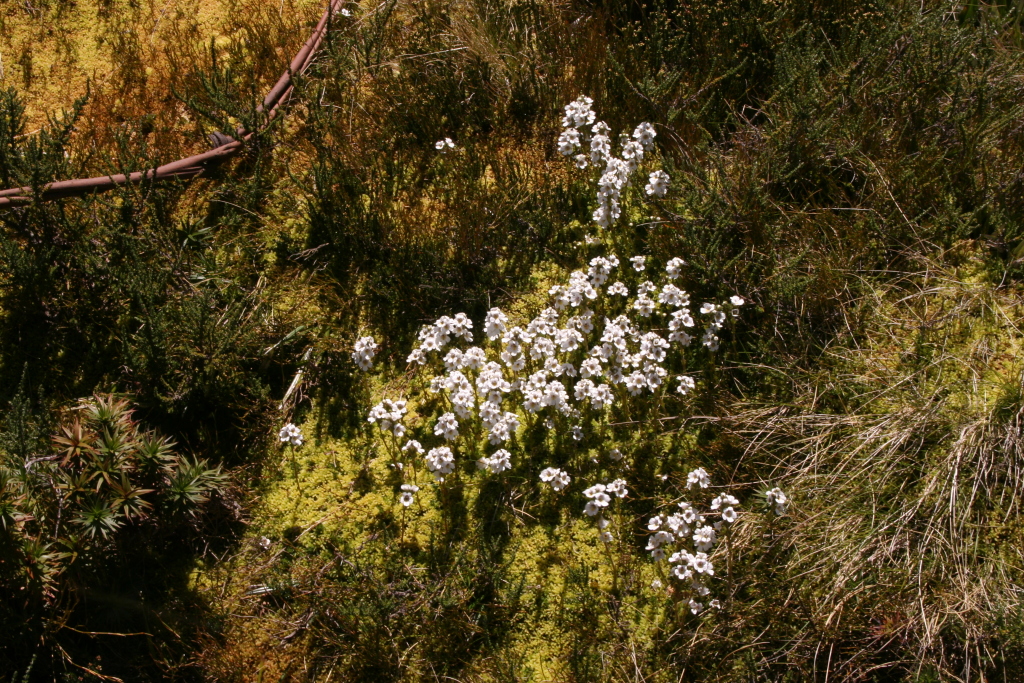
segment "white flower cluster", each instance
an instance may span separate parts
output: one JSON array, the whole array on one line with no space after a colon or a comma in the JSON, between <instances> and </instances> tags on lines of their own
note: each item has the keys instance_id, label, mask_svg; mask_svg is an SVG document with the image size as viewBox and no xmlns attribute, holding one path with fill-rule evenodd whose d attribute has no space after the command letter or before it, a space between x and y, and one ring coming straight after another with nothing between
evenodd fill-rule
<instances>
[{"instance_id":1,"label":"white flower cluster","mask_svg":"<svg viewBox=\"0 0 1024 683\"><path fill-rule=\"evenodd\" d=\"M446 475L454 471L454 455L451 449L446 446L431 449L425 456L426 463L428 468L438 482L443 482Z\"/></svg>"},{"instance_id":2,"label":"white flower cluster","mask_svg":"<svg viewBox=\"0 0 1024 683\"><path fill-rule=\"evenodd\" d=\"M511 469L511 454L506 449L500 449L490 456L485 457L478 459L478 468L482 469L486 469L493 474L499 474L504 471Z\"/></svg>"},{"instance_id":3,"label":"white flower cluster","mask_svg":"<svg viewBox=\"0 0 1024 683\"><path fill-rule=\"evenodd\" d=\"M557 492L562 490L568 486L571 480L570 475L564 471L558 468L549 467L540 472L540 480L550 484L553 490Z\"/></svg>"},{"instance_id":4,"label":"white flower cluster","mask_svg":"<svg viewBox=\"0 0 1024 683\"><path fill-rule=\"evenodd\" d=\"M776 487L766 493L766 499L769 505L772 505L776 514L780 516L785 515L788 507L789 500L785 493L780 488Z\"/></svg>"},{"instance_id":5,"label":"white flower cluster","mask_svg":"<svg viewBox=\"0 0 1024 683\"><path fill-rule=\"evenodd\" d=\"M663 560L667 549L678 543L692 542L693 549L681 548L672 553L669 559L671 576L683 581L691 581L690 587L694 595L691 599L690 609L695 615L705 608L697 599L710 594L705 582L714 576L714 565L710 556L718 540L718 534L723 526L734 523L738 517L735 508L740 503L733 495L723 494L712 499L709 513L701 514L691 502L678 502L678 511L668 515L661 514L651 518L648 523L648 530L652 532L648 539L647 549L654 560ZM697 468L688 474L688 488L710 486L709 478L704 468ZM708 523L707 515L718 516L719 520L713 523Z\"/></svg>"},{"instance_id":6,"label":"white flower cluster","mask_svg":"<svg viewBox=\"0 0 1024 683\"><path fill-rule=\"evenodd\" d=\"M614 254L590 259L588 270L571 272L567 284L550 288L550 306L523 326L511 324L509 316L496 307L488 311L483 322L484 340L480 346L457 347L454 342L474 343L473 321L463 313L443 317L419 330L419 344L408 357L410 363L444 370L429 381L429 392L441 395L444 407L433 423L433 432L446 446L431 449L426 456L428 468L439 481L455 470L454 451L448 447L466 433L498 448L495 453L477 459L480 468L496 474L511 469L511 445L521 425L521 414L536 415L552 428L554 415L570 421L566 432L578 441L583 439L582 420L586 411L601 412L631 397L662 391L669 376L665 365L674 347L680 352L690 345L697 323L690 311L690 295L671 282L679 277L686 262L676 257L667 263L661 285L645 279L637 285L636 298L629 299L629 288L620 281L609 285L621 262ZM403 438L406 402L386 399L371 409L368 420L396 438ZM717 337L728 316L744 300L734 297L731 301L703 304L701 312L711 316L704 335ZM541 479L560 491L569 484L570 475L556 468L546 468ZM637 256L628 259L633 271L646 275L650 270L647 257ZM679 376L676 391L686 395L697 387L693 376ZM690 486L708 487L708 477L704 470L694 470ZM408 441L401 451L422 456L425 449L416 441ZM588 503L586 513L595 516L605 498L598 496ZM591 305L606 313L600 320ZM666 325L670 334L661 336ZM718 345L704 344L713 351Z\"/></svg>"},{"instance_id":7,"label":"white flower cluster","mask_svg":"<svg viewBox=\"0 0 1024 683\"><path fill-rule=\"evenodd\" d=\"M573 157L577 168L584 169L591 164L604 169L599 177L597 194L598 206L593 215L594 221L603 229L613 224L621 215L620 197L623 190L629 183L631 174L638 168L645 155L652 147L656 132L650 123L645 122L636 127L631 138L626 134L621 135L619 157L613 156L609 125L600 120L595 123L596 116L592 109L593 99L583 96L566 106L562 124L563 130L558 139L557 145L560 155ZM664 171L657 171L651 174L646 194L662 197L667 191L669 177ZM589 143L589 157L581 149Z\"/></svg>"},{"instance_id":8,"label":"white flower cluster","mask_svg":"<svg viewBox=\"0 0 1024 683\"><path fill-rule=\"evenodd\" d=\"M414 349L406 361L422 365L426 363L426 353L443 350L450 342L453 337L460 338L468 342L473 342L472 321L463 313L459 313L455 317L443 316L433 324L422 327L419 333L420 346Z\"/></svg>"},{"instance_id":9,"label":"white flower cluster","mask_svg":"<svg viewBox=\"0 0 1024 683\"><path fill-rule=\"evenodd\" d=\"M303 436L300 429L295 425L291 423L287 423L279 432L279 438L280 442L289 444L293 446L301 446L303 443Z\"/></svg>"},{"instance_id":10,"label":"white flower cluster","mask_svg":"<svg viewBox=\"0 0 1024 683\"><path fill-rule=\"evenodd\" d=\"M435 143L435 149L439 151L443 154L455 149L455 145L451 138L447 137L445 139L439 140Z\"/></svg>"},{"instance_id":11,"label":"white flower cluster","mask_svg":"<svg viewBox=\"0 0 1024 683\"><path fill-rule=\"evenodd\" d=\"M595 516L602 512L610 503L612 494L619 498L624 498L628 493L626 482L621 479L617 479L607 484L596 484L585 490L583 494L588 500L584 508L584 513L591 517Z\"/></svg>"},{"instance_id":12,"label":"white flower cluster","mask_svg":"<svg viewBox=\"0 0 1024 683\"><path fill-rule=\"evenodd\" d=\"M366 336L361 338L356 342L351 356L353 360L360 369L364 371L369 371L372 367L372 361L379 347L372 336Z\"/></svg>"},{"instance_id":13,"label":"white flower cluster","mask_svg":"<svg viewBox=\"0 0 1024 683\"><path fill-rule=\"evenodd\" d=\"M658 197L663 197L667 194L669 179L668 174L662 170L656 170L650 174L648 183L645 187L646 194Z\"/></svg>"},{"instance_id":14,"label":"white flower cluster","mask_svg":"<svg viewBox=\"0 0 1024 683\"><path fill-rule=\"evenodd\" d=\"M396 400L384 399L372 408L367 419L371 424L376 423L382 431L390 431L397 438L404 436L406 430L401 421L407 411L406 407L407 402L403 400Z\"/></svg>"}]
</instances>

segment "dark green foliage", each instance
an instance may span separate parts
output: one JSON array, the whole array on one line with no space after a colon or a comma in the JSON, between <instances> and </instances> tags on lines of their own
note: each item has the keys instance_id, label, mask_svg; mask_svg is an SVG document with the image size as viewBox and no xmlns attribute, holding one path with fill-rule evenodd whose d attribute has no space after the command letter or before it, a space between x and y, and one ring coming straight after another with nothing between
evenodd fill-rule
<instances>
[{"instance_id":1,"label":"dark green foliage","mask_svg":"<svg viewBox=\"0 0 1024 683\"><path fill-rule=\"evenodd\" d=\"M28 382L53 400L65 400L103 387L117 387L131 391L153 418L182 441L232 452L239 443L256 437L265 426L271 387L286 380L270 364L304 341L298 336L268 355L262 351L284 335L265 322L266 298L254 295L258 276L248 266L247 253L219 251L218 242L231 239L243 212L219 202L203 217L180 211L181 189L141 187L84 200L79 205L39 204L0 213L0 260L5 276L0 295L3 316L0 373L10 388L24 372ZM7 173L25 183L22 160L29 159L36 175L26 180L68 175L62 148L58 142L75 121L72 116L57 135L41 134L7 148ZM244 194L260 187L258 176L223 192L226 202L252 205ZM20 130L18 103L8 96L2 118L12 130ZM139 158L124 161L130 167L152 166L152 162ZM126 142L123 154L134 153Z\"/></svg>"},{"instance_id":2,"label":"dark green foliage","mask_svg":"<svg viewBox=\"0 0 1024 683\"><path fill-rule=\"evenodd\" d=\"M228 480L219 466L178 454L172 441L145 429L135 420L126 400L110 396L95 396L67 410L49 444L23 395L18 393L3 433L4 451L0 472L0 592L4 597L0 604L0 662L7 671L27 665L29 656L45 655L45 668L52 673L68 667L67 649L74 651L81 645L71 633L92 630L102 621L114 626L119 619L109 610L98 620L92 612L105 596L135 599L128 586L139 589L137 596L158 594L169 581L139 580L141 573L154 570L175 573L175 557L200 528L196 519L212 497L224 492ZM137 576L126 585L120 583L126 569Z\"/></svg>"}]
</instances>

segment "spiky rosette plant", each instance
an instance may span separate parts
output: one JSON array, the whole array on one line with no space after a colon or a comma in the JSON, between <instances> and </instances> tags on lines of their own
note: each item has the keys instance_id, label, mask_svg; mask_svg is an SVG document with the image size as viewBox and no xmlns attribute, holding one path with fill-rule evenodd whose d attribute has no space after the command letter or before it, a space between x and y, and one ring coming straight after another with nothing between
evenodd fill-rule
<instances>
[{"instance_id":1,"label":"spiky rosette plant","mask_svg":"<svg viewBox=\"0 0 1024 683\"><path fill-rule=\"evenodd\" d=\"M69 411L51 440L50 452L23 459L7 453L0 471L0 544L7 559L0 568L0 582L9 588L35 592L46 601L55 602L64 587L59 578L81 566L90 566L115 544L117 535L127 528L144 529L196 517L214 493L224 486L227 478L219 466L210 467L205 460L189 458L175 451L175 443L138 423L127 399L105 394L85 399Z\"/></svg>"}]
</instances>

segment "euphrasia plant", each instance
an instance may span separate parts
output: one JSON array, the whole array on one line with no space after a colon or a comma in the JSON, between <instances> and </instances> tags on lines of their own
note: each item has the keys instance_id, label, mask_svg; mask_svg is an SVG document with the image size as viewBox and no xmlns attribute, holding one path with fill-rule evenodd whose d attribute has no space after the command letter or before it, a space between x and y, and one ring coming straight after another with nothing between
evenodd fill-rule
<instances>
[{"instance_id":1,"label":"euphrasia plant","mask_svg":"<svg viewBox=\"0 0 1024 683\"><path fill-rule=\"evenodd\" d=\"M687 371L698 354L718 354L723 330L737 322L744 300L739 294L720 301L695 301L679 285L687 264L678 256L653 269L644 254L623 260L611 252L591 259L587 268L570 273L567 282L550 287L548 305L531 319L517 322L499 308L490 309L478 328L464 312L444 317L422 328L407 360L414 371L432 374L427 392L434 397L413 406L406 397L385 397L369 411L367 420L378 427L395 470L401 473L399 502L408 508L423 484L421 470L440 487L451 477L472 476L499 477L522 461L560 499L594 521L600 541L610 544L615 538L613 502L629 497L628 475L633 455L612 448L598 480L579 481L596 473L581 456L578 463L535 462L523 446L525 432L546 428L582 441L588 430L599 430L629 414L685 400L698 384ZM678 589L694 614L701 612L715 572L715 549L723 532L738 519L739 500L725 492L707 502L710 479L704 468L695 468L686 476L690 501L673 501L674 509L649 519L647 549L654 561L669 561L667 573L681 582ZM621 215L621 194L652 148L656 130L647 122L621 140L619 156L613 155L609 126L596 120L589 97L568 104L557 148L581 169L602 164L594 219L600 228L610 227ZM645 188L647 195L662 197L668 191L668 175L655 169ZM352 356L362 369L370 369L366 349L377 349L372 339L363 338ZM406 436L412 421L428 424L426 444ZM571 485L577 480L582 490L575 493ZM590 155L576 152L588 145ZM709 503L702 512L695 503Z\"/></svg>"}]
</instances>

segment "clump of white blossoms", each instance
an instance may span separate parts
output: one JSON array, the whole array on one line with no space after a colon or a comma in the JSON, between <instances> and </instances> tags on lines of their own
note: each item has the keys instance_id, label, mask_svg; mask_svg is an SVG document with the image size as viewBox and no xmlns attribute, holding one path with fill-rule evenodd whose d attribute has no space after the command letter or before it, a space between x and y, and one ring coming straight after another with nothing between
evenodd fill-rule
<instances>
[{"instance_id":1,"label":"clump of white blossoms","mask_svg":"<svg viewBox=\"0 0 1024 683\"><path fill-rule=\"evenodd\" d=\"M287 423L279 432L279 441L297 447L303 445L303 436L300 429L295 425L291 423Z\"/></svg>"},{"instance_id":2,"label":"clump of white blossoms","mask_svg":"<svg viewBox=\"0 0 1024 683\"><path fill-rule=\"evenodd\" d=\"M650 174L648 183L645 187L646 194L658 197L663 197L667 194L669 179L668 174L662 170L656 170Z\"/></svg>"},{"instance_id":3,"label":"clump of white blossoms","mask_svg":"<svg viewBox=\"0 0 1024 683\"><path fill-rule=\"evenodd\" d=\"M691 592L690 605L692 613L699 614L705 607L699 600L711 593L707 583L715 576L715 567L712 554L719 540L719 532L737 521L739 500L730 494L720 494L711 501L708 512L702 514L691 502L681 501L677 505L678 510L668 514L660 514L649 519L648 530L652 532L648 539L647 549L655 561L663 560L669 552L676 548L669 558L669 575L684 583L684 587ZM700 489L710 487L710 479L704 468L697 468L688 475L688 489L698 485Z\"/></svg>"},{"instance_id":4,"label":"clump of white blossoms","mask_svg":"<svg viewBox=\"0 0 1024 683\"><path fill-rule=\"evenodd\" d=\"M629 185L631 176L643 160L645 153L652 149L656 132L650 123L645 122L638 125L631 136L622 133L619 142L619 157L613 154L610 126L602 121L595 122L596 116L592 108L593 99L583 96L566 106L562 124L564 129L557 140L558 152L567 157L572 156L577 168L584 169L592 164L598 168L604 167L599 177L597 195L598 207L593 214L593 219L600 228L608 228L621 217L621 193ZM661 171L656 180L653 173L647 194L664 195L667 190L668 175ZM581 150L589 146L589 156Z\"/></svg>"},{"instance_id":5,"label":"clump of white blossoms","mask_svg":"<svg viewBox=\"0 0 1024 683\"><path fill-rule=\"evenodd\" d=\"M369 371L372 367L372 361L379 347L372 336L366 336L361 338L356 342L351 356L353 360L360 369L364 371Z\"/></svg>"},{"instance_id":6,"label":"clump of white blossoms","mask_svg":"<svg viewBox=\"0 0 1024 683\"><path fill-rule=\"evenodd\" d=\"M439 140L435 143L435 148L443 154L455 149L455 145L451 138L445 137L445 139Z\"/></svg>"},{"instance_id":7,"label":"clump of white blossoms","mask_svg":"<svg viewBox=\"0 0 1024 683\"><path fill-rule=\"evenodd\" d=\"M551 488L557 492L562 490L568 486L571 480L570 475L564 471L558 468L549 467L540 472L540 480L550 484Z\"/></svg>"},{"instance_id":8,"label":"clump of white blossoms","mask_svg":"<svg viewBox=\"0 0 1024 683\"><path fill-rule=\"evenodd\" d=\"M397 439L405 435L405 426L400 423L407 411L406 408L407 402L403 400L394 401L389 399L384 399L372 408L367 419L371 424L376 423L382 431L390 431Z\"/></svg>"},{"instance_id":9,"label":"clump of white blossoms","mask_svg":"<svg viewBox=\"0 0 1024 683\"><path fill-rule=\"evenodd\" d=\"M567 284L550 287L549 306L523 325L516 325L500 308L490 308L482 324L484 339L474 344L474 322L464 313L443 317L419 330L419 345L410 352L408 363L441 371L429 381L429 392L442 397L432 421L434 437L454 448L434 454L430 471L443 475L454 471L455 445L467 436L499 448L492 456L477 457L480 468L496 474L509 469L517 432L527 423L555 426L554 417L566 421L565 432L578 442L586 436L581 422L587 415L596 416L634 397L662 395L668 387L670 356L685 353L698 329L689 294L671 281L678 279L685 262L678 257L669 260L660 279L643 254L628 259L630 270L643 277L632 300L625 284L612 278L621 266L620 258L612 254L591 258L588 269L570 273ZM388 399L375 406L368 419L399 439L406 432L401 422L407 404ZM723 311L735 309L736 301L706 302L700 311L711 316L705 334L717 335L727 321ZM688 395L697 385L695 378L683 374L672 388L679 394ZM558 478L550 467L543 478L558 490L568 485L568 474ZM703 488L707 486L707 474L700 469L690 475ZM421 454L423 447L416 443L415 453ZM599 317L592 306L604 312Z\"/></svg>"},{"instance_id":10,"label":"clump of white blossoms","mask_svg":"<svg viewBox=\"0 0 1024 683\"><path fill-rule=\"evenodd\" d=\"M451 474L454 470L454 455L451 449L445 446L431 449L425 456L427 467L438 482L443 482L446 475Z\"/></svg>"},{"instance_id":11,"label":"clump of white blossoms","mask_svg":"<svg viewBox=\"0 0 1024 683\"><path fill-rule=\"evenodd\" d=\"M478 468L487 470L493 474L499 474L504 471L511 469L511 454L506 449L500 449L490 456L483 457L478 460Z\"/></svg>"},{"instance_id":12,"label":"clump of white blossoms","mask_svg":"<svg viewBox=\"0 0 1024 683\"><path fill-rule=\"evenodd\" d=\"M696 485L703 489L710 486L710 478L707 472L702 468L697 468L690 472L687 477L687 489L693 489Z\"/></svg>"}]
</instances>

